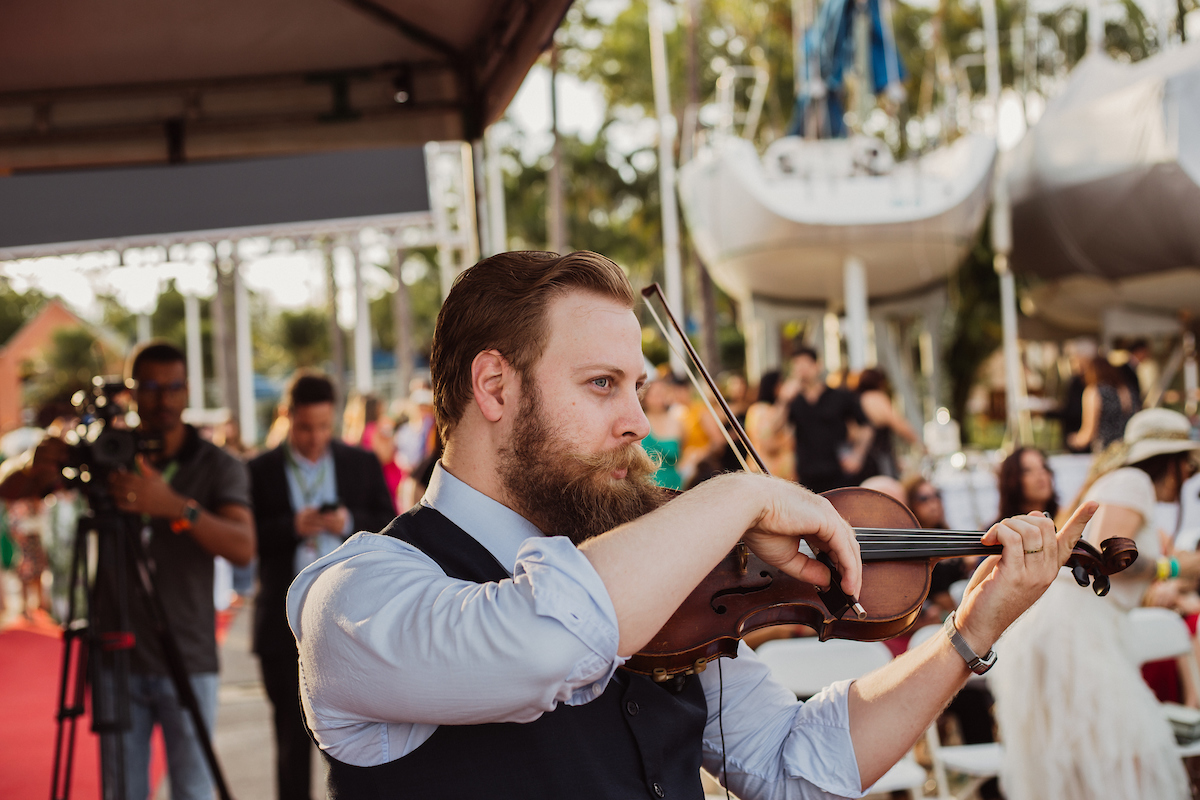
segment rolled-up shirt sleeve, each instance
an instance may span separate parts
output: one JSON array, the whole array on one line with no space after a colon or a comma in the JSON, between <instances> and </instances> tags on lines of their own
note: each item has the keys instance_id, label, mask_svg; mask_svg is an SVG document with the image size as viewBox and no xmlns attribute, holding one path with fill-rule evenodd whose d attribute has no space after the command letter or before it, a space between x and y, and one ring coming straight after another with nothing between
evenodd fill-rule
<instances>
[{"instance_id":1,"label":"rolled-up shirt sleeve","mask_svg":"<svg viewBox=\"0 0 1200 800\"><path fill-rule=\"evenodd\" d=\"M768 669L743 642L736 659L723 659L711 665L701 676L709 709L703 744L703 762L706 769L720 780L723 774L729 789L740 797L769 798L801 798L860 797L864 794L849 729L848 693L851 681L837 682L803 703L772 678Z\"/></svg>"},{"instance_id":2,"label":"rolled-up shirt sleeve","mask_svg":"<svg viewBox=\"0 0 1200 800\"><path fill-rule=\"evenodd\" d=\"M599 696L621 660L617 655L618 631L615 611L602 582L587 558L563 537L532 538L521 546L512 579L481 584L449 578L428 556L404 542L390 537L359 533L335 552L302 571L288 593L288 618L299 645L303 701L321 745L361 734L364 726L399 723L432 725L531 721L560 703L580 704Z\"/></svg>"}]
</instances>

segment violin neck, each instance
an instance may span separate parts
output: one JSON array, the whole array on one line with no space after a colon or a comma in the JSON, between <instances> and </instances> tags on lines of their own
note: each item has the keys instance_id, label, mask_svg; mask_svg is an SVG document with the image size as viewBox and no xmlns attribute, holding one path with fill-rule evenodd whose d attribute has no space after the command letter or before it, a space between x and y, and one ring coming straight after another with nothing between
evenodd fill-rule
<instances>
[{"instance_id":1,"label":"violin neck","mask_svg":"<svg viewBox=\"0 0 1200 800\"><path fill-rule=\"evenodd\" d=\"M980 543L981 532L910 529L855 528L863 562L880 561L939 559L999 554L1003 551L1001 545L984 545Z\"/></svg>"}]
</instances>

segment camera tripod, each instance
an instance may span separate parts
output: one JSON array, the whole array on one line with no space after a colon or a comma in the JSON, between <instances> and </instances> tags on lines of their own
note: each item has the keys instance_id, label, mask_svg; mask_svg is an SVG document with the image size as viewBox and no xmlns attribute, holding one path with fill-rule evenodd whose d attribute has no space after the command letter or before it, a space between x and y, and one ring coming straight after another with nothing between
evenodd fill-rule
<instances>
[{"instance_id":1,"label":"camera tripod","mask_svg":"<svg viewBox=\"0 0 1200 800\"><path fill-rule=\"evenodd\" d=\"M221 800L231 799L177 643L170 630L162 601L156 590L154 566L141 539L139 519L118 511L106 494L89 493L90 512L80 517L75 537L69 589L57 718L52 800L65 800L69 797L77 722L84 712L87 685L92 688L92 729L100 739L102 800L143 800L128 797L123 735L131 727L129 682L131 650L137 645L129 613L135 598L145 604L179 701L188 712ZM86 607L85 616L77 616L77 602L82 594ZM89 549L94 560L94 574L89 582Z\"/></svg>"}]
</instances>

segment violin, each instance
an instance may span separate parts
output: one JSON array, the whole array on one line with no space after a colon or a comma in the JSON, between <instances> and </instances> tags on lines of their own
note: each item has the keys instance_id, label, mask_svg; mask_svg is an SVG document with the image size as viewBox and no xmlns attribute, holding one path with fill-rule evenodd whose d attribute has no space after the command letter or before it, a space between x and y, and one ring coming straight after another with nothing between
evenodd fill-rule
<instances>
[{"instance_id":1,"label":"violin","mask_svg":"<svg viewBox=\"0 0 1200 800\"><path fill-rule=\"evenodd\" d=\"M831 559L824 553L814 554L831 572L830 588L822 590L775 569L754 555L746 544L740 541L692 592L646 646L626 662L623 668L664 681L674 676L700 673L716 658L735 657L741 636L771 625L802 624L814 629L822 642L830 638L879 641L903 634L915 624L930 590L933 567L939 559L1000 554L1002 546L980 544L981 532L921 529L913 513L902 503L878 491L860 488L842 488L822 494L855 530L863 561L861 597L852 599L839 589L840 577ZM1131 539L1111 538L1098 548L1080 539L1067 562L1077 583L1103 596L1110 588L1109 577L1133 564L1139 552ZM767 469L687 339L681 333L680 338L744 448L765 475ZM680 329L657 283L642 291L647 299L656 293L675 328Z\"/></svg>"}]
</instances>

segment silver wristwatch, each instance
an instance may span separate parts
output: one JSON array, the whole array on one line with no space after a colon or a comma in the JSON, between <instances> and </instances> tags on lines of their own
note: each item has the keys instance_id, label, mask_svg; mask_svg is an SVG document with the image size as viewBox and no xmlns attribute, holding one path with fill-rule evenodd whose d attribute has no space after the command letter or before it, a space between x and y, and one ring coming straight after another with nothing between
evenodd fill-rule
<instances>
[{"instance_id":1,"label":"silver wristwatch","mask_svg":"<svg viewBox=\"0 0 1200 800\"><path fill-rule=\"evenodd\" d=\"M951 612L944 625L944 630L954 648L964 660L968 668L977 675L983 675L996 664L997 657L994 650L989 650L982 658L976 654L962 637L956 626L956 612Z\"/></svg>"}]
</instances>

